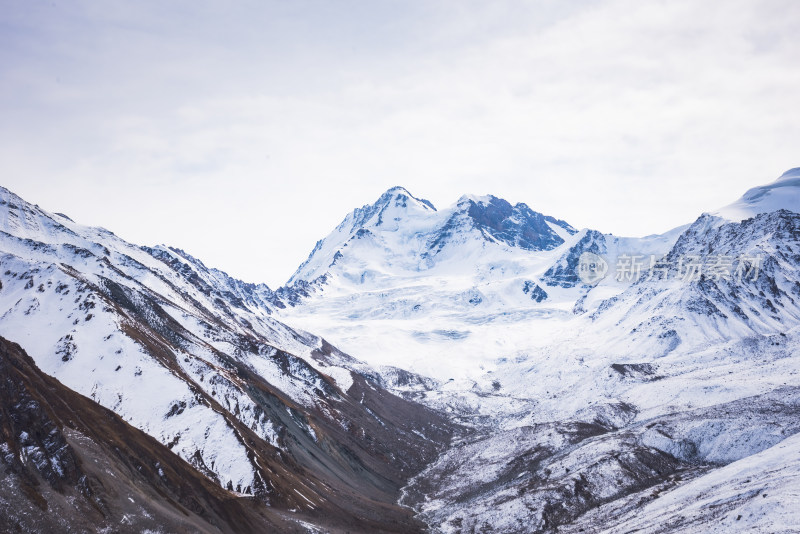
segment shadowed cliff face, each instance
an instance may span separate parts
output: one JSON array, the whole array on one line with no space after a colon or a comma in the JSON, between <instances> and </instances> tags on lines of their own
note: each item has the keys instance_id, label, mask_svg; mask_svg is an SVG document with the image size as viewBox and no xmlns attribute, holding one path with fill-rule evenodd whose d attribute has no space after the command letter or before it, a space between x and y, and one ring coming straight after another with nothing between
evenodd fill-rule
<instances>
[{"instance_id":1,"label":"shadowed cliff face","mask_svg":"<svg viewBox=\"0 0 800 534\"><path fill-rule=\"evenodd\" d=\"M554 231L548 223L558 226L569 233L575 233L574 229L566 223L549 216L543 215L530 209L527 205L520 203L513 206L505 200L490 195L485 201L477 202L469 200L464 203L462 209L466 209L467 215L473 220L476 227L486 235L491 237L508 245L531 251L544 250L550 250L562 244L564 240Z\"/></svg>"}]
</instances>

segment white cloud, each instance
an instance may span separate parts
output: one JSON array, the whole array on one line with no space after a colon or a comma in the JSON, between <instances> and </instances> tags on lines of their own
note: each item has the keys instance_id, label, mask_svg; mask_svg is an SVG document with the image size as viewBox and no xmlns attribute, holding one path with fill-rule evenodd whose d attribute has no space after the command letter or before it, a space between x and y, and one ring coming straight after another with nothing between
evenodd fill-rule
<instances>
[{"instance_id":1,"label":"white cloud","mask_svg":"<svg viewBox=\"0 0 800 534\"><path fill-rule=\"evenodd\" d=\"M49 8L5 0L0 87L0 153L5 169L3 184L47 208L70 213L76 219L109 227L136 242L167 241L246 279L281 284L315 243L352 208L371 201L387 188L398 183L438 204L448 204L466 192L497 194L580 225L623 234L661 232L735 199L746 189L797 165L800 126L793 118L800 101L799 3L791 1L675 2L594 1L590 2L244 2L231 7L223 3L90 3Z\"/></svg>"}]
</instances>

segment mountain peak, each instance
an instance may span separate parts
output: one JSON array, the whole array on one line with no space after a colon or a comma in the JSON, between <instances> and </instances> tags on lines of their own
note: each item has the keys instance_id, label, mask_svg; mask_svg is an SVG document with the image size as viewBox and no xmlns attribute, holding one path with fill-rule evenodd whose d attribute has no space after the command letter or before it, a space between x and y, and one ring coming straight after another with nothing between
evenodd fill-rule
<instances>
[{"instance_id":1,"label":"mountain peak","mask_svg":"<svg viewBox=\"0 0 800 534\"><path fill-rule=\"evenodd\" d=\"M507 202L504 200L499 198L492 195L485 195L465 194L460 197L456 203L459 206L470 203L477 204L489 204L495 201L499 200L503 202Z\"/></svg>"},{"instance_id":2,"label":"mountain peak","mask_svg":"<svg viewBox=\"0 0 800 534\"><path fill-rule=\"evenodd\" d=\"M800 166L784 172L778 179L768 184L751 188L737 201L713 213L715 215L733 221L739 221L750 218L762 213L769 213L783 209L793 212L800 212Z\"/></svg>"},{"instance_id":3,"label":"mountain peak","mask_svg":"<svg viewBox=\"0 0 800 534\"><path fill-rule=\"evenodd\" d=\"M457 203L459 210L472 220L475 227L487 238L530 251L552 249L564 242L563 238L553 226L559 227L567 234L574 234L576 230L563 221L535 212L524 203L511 204L507 200L491 195L481 196L463 195Z\"/></svg>"},{"instance_id":4,"label":"mountain peak","mask_svg":"<svg viewBox=\"0 0 800 534\"><path fill-rule=\"evenodd\" d=\"M397 185L399 186L394 186L388 189L384 194L384 195L395 194L405 194L411 196L412 196L410 192L405 188L405 187Z\"/></svg>"},{"instance_id":5,"label":"mountain peak","mask_svg":"<svg viewBox=\"0 0 800 534\"><path fill-rule=\"evenodd\" d=\"M439 212L430 202L413 196L403 187L397 186L389 189L374 203L354 210L324 239L318 242L306 261L301 265L288 282L290 286L300 280L310 282L324 276L336 265L339 273L348 272L345 278L362 280L370 276L382 276L389 272L417 272L421 269L429 269L441 258L453 259L468 256L473 249L466 243L476 243L479 247L488 242L531 252L550 250L564 243L566 237L575 233L575 229L565 222L531 210L526 204L519 203L514 205L503 199L492 195L464 195L453 205ZM441 255L446 248L450 253Z\"/></svg>"},{"instance_id":6,"label":"mountain peak","mask_svg":"<svg viewBox=\"0 0 800 534\"><path fill-rule=\"evenodd\" d=\"M415 197L406 189L400 186L396 186L389 189L384 193L372 204L368 204L356 209L344 219L336 229L341 233L353 234L362 228L378 228L382 230L396 230L400 221L406 219L429 214L437 211L433 204L427 200Z\"/></svg>"},{"instance_id":7,"label":"mountain peak","mask_svg":"<svg viewBox=\"0 0 800 534\"><path fill-rule=\"evenodd\" d=\"M416 197L410 193L407 189L401 186L395 186L390 188L384 193L379 198L374 205L383 204L393 199L403 203L410 199L430 210L436 211L435 206L428 200Z\"/></svg>"}]
</instances>

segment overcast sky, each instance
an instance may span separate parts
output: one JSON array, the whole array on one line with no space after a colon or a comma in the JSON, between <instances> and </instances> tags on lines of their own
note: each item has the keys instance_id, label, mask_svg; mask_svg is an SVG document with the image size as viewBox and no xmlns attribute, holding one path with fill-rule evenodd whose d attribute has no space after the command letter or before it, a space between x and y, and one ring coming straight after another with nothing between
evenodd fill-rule
<instances>
[{"instance_id":1,"label":"overcast sky","mask_svg":"<svg viewBox=\"0 0 800 534\"><path fill-rule=\"evenodd\" d=\"M465 193L493 194L582 226L622 235L641 235L664 231L737 199L747 188L767 182L800 163L800 11L799 1L484 1L387 0L301 1L75 1L0 0L0 184L48 210L65 212L78 222L103 226L136 243L175 245L242 279L281 286L310 251L351 209L373 201L390 186L399 185L443 208Z\"/></svg>"}]
</instances>

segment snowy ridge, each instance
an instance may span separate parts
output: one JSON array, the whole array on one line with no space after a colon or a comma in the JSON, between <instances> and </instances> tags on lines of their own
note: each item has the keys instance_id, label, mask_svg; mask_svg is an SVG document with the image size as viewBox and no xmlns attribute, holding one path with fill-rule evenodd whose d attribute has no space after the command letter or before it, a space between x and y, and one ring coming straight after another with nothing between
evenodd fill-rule
<instances>
[{"instance_id":1,"label":"snowy ridge","mask_svg":"<svg viewBox=\"0 0 800 534\"><path fill-rule=\"evenodd\" d=\"M602 312L596 315L599 320L625 326L624 343L633 354L663 354L687 342L699 348L705 345L756 335L766 335L791 329L800 322L800 278L797 274L798 257L794 251L800 247L800 215L781 209L736 223L723 223L708 215L703 216L684 233L667 256L671 266L662 276L669 279L642 280L614 299L601 304ZM677 269L678 257L706 257L712 250L715 257L750 258L746 275L715 278L712 274L689 282L680 279Z\"/></svg>"},{"instance_id":2,"label":"snowy ridge","mask_svg":"<svg viewBox=\"0 0 800 534\"><path fill-rule=\"evenodd\" d=\"M383 392L370 367L335 350L321 338L290 328L272 317L272 292L264 285L243 284L175 248L133 246L105 230L81 226L64 216L48 213L0 188L0 335L21 344L41 369L65 385L120 415L124 420L157 439L219 485L237 494L253 495L274 506L303 510L325 509L343 521L359 503L330 494L339 486L361 487L362 494L383 503L367 515L380 522L382 513L404 522L391 508L402 471L412 472L447 439L448 425L433 413ZM401 456L391 451L409 447L416 452ZM361 478L366 470L373 478Z\"/></svg>"},{"instance_id":3,"label":"snowy ridge","mask_svg":"<svg viewBox=\"0 0 800 534\"><path fill-rule=\"evenodd\" d=\"M346 352L368 358L373 365L399 367L445 382L452 378L474 380L471 371L483 372L508 347L527 347L531 332L528 320L549 318L553 321L537 321L542 334L561 328L577 309L590 308L628 288L630 282L616 282L612 274L592 289L577 278L575 270L580 253L595 249L609 255L630 252L663 255L669 251L682 229L640 239L615 237L592 230L577 231L563 221L534 212L524 203L514 205L492 196L464 196L448 210L434 211L426 204L415 202L406 190L394 188L383 195L375 204L352 212L330 236L318 244L311 257L326 268L320 278L297 279L294 288L301 287L305 295L277 314L287 323L334 338ZM376 213L385 213L388 205L394 209L391 226L377 223ZM600 245L587 246L587 239ZM307 272L302 267L294 277ZM327 255L332 261L318 261Z\"/></svg>"},{"instance_id":4,"label":"snowy ridge","mask_svg":"<svg viewBox=\"0 0 800 534\"><path fill-rule=\"evenodd\" d=\"M251 499L237 499L151 437L127 424L111 411L69 389L41 371L19 346L0 337L0 404L2 411L0 443L0 529L4 532L20 531L41 533L79 531L163 532L170 531L258 533L265 530L291 531L292 519L282 517L278 509L254 509Z\"/></svg>"},{"instance_id":5,"label":"snowy ridge","mask_svg":"<svg viewBox=\"0 0 800 534\"><path fill-rule=\"evenodd\" d=\"M768 213L784 209L791 211L797 211L800 204L800 168L794 168L785 172L774 182L766 185L753 188L746 192L740 200L711 214L736 222L764 213Z\"/></svg>"}]
</instances>

